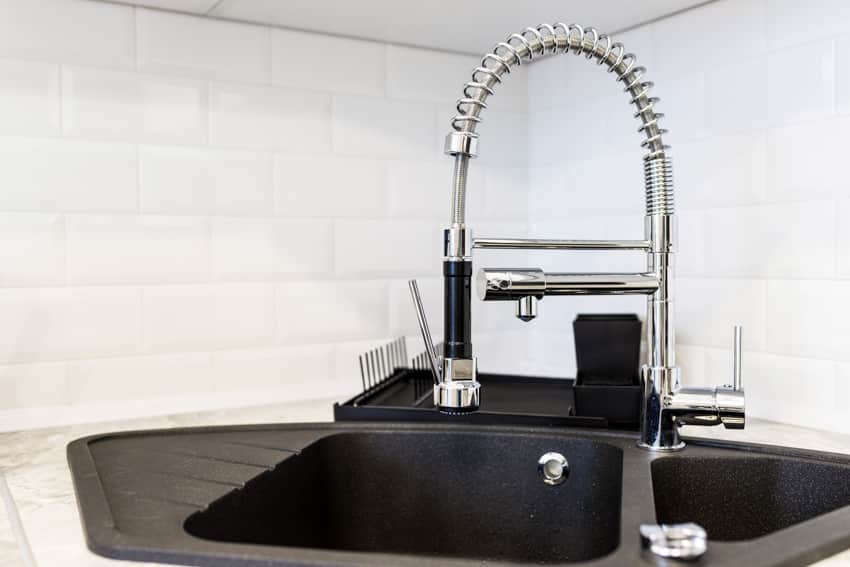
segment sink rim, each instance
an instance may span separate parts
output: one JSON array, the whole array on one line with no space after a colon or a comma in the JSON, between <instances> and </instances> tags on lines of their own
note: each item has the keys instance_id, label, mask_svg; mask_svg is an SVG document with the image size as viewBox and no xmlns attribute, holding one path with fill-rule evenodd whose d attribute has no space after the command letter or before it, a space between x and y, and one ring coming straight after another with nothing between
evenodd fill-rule
<instances>
[{"instance_id":1,"label":"sink rim","mask_svg":"<svg viewBox=\"0 0 850 567\"><path fill-rule=\"evenodd\" d=\"M195 538L183 530L169 542L121 530L116 525L90 448L93 443L145 437L164 439L169 436L231 433L274 432L315 439L336 433L358 431L398 431L459 432L523 436L583 438L615 445L623 449L623 473L620 545L610 554L590 561L563 565L621 565L638 561L637 527L641 523L655 523L651 488L650 462L662 456L635 448L637 436L632 432L585 430L566 428L538 428L449 424L436 424L347 422L343 423L271 424L199 427L119 432L88 436L69 443L67 451L87 544L96 553L114 558L214 566L229 564L236 558L244 559L244 564L287 565L300 563L353 566L366 565L481 565L477 560L402 554L333 550L226 543ZM804 565L850 548L850 505L786 528L754 539L732 542L711 541L704 565L712 565ZM765 455L836 463L850 467L850 455L743 442L690 439L688 449L677 455L663 455L663 458L686 458L690 454L726 454L730 451L744 451L751 455ZM495 565L525 565L521 563L491 562ZM646 490L638 490L640 481Z\"/></svg>"}]
</instances>

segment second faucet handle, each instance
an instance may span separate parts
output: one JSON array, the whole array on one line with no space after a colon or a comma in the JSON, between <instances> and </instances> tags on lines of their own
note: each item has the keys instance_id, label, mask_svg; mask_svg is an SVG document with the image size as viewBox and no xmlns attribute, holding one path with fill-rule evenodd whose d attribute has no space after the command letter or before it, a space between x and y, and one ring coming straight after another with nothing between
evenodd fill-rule
<instances>
[{"instance_id":1,"label":"second faucet handle","mask_svg":"<svg viewBox=\"0 0 850 567\"><path fill-rule=\"evenodd\" d=\"M733 382L732 386L735 391L743 391L742 364L742 325L734 325L733 352Z\"/></svg>"},{"instance_id":2,"label":"second faucet handle","mask_svg":"<svg viewBox=\"0 0 850 567\"><path fill-rule=\"evenodd\" d=\"M733 342L733 380L731 385L727 385L715 389L715 395L719 417L724 426L728 429L743 429L745 425L745 398L742 373L742 328L739 324L734 327Z\"/></svg>"}]
</instances>

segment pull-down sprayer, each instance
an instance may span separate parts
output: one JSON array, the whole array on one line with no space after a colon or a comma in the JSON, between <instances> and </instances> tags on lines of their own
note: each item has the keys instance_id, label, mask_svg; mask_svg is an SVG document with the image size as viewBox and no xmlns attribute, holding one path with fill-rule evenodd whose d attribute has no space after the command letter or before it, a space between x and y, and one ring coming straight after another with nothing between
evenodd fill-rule
<instances>
[{"instance_id":1,"label":"pull-down sprayer","mask_svg":"<svg viewBox=\"0 0 850 567\"><path fill-rule=\"evenodd\" d=\"M640 446L655 450L675 450L683 447L677 431L681 423L723 424L737 429L744 426L744 399L741 384L709 390L681 389L675 355L672 294L675 229L672 166L658 121L663 115L654 111L658 98L648 95L653 83L644 80L645 68L636 65L636 57L617 42L591 28L559 23L528 28L497 44L473 71L471 80L465 84L445 144L445 153L454 157L451 224L444 232L444 358L433 361L435 405L443 412L460 413L478 409L480 388L471 337L472 248L575 250L644 250L647 254L647 271L635 274L548 274L538 269L496 269L479 271L478 294L481 300L517 300L517 316L528 322L536 316L538 301L547 295L640 294L647 296L646 337L649 352L641 373L644 389ZM635 108L634 117L640 120L639 132L643 133L645 196L645 236L643 240L570 240L480 239L473 242L465 222L466 185L469 160L477 156L479 137L475 131L489 98L511 68L543 56L563 53L583 56L606 68L622 85ZM432 339L422 328L426 345Z\"/></svg>"}]
</instances>

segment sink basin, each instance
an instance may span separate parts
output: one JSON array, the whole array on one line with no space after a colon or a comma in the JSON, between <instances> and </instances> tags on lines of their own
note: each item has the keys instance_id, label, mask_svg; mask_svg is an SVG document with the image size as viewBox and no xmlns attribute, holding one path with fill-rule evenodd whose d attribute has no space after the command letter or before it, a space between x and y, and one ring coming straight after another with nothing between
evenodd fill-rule
<instances>
[{"instance_id":1,"label":"sink basin","mask_svg":"<svg viewBox=\"0 0 850 567\"><path fill-rule=\"evenodd\" d=\"M389 423L340 423L243 426L119 433L79 439L68 446L68 455L87 544L97 554L121 559L218 567L334 566L457 567L542 564L602 567L654 564L640 545L639 529L642 524L698 522L708 532L708 550L700 566L804 566L850 547L850 456L749 444L692 440L680 454L660 455L636 448L636 433L562 428L514 428L472 425ZM547 484L537 470L540 456L554 451L565 456L569 473L561 484Z\"/></svg>"},{"instance_id":2,"label":"sink basin","mask_svg":"<svg viewBox=\"0 0 850 567\"><path fill-rule=\"evenodd\" d=\"M590 560L612 552L619 545L622 474L622 450L593 440L464 433L401 432L369 433L339 433L322 439L188 519L185 530L198 537L219 541L326 549L381 552L544 563ZM570 472L567 482L553 487L542 482L535 467L540 456L555 450L568 457Z\"/></svg>"},{"instance_id":3,"label":"sink basin","mask_svg":"<svg viewBox=\"0 0 850 567\"><path fill-rule=\"evenodd\" d=\"M652 462L651 468L656 515L658 523L679 523L693 521L705 528L710 540L727 541L747 540L764 536L838 509L850 505L850 480L846 466L830 463L822 463L790 458L761 458L748 456L691 458L661 458Z\"/></svg>"}]
</instances>

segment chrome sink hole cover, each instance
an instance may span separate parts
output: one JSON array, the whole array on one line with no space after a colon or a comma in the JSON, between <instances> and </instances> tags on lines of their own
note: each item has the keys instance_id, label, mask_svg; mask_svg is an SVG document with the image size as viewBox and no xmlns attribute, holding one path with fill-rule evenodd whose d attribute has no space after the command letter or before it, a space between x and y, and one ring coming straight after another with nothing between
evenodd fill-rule
<instances>
[{"instance_id":1,"label":"chrome sink hole cover","mask_svg":"<svg viewBox=\"0 0 850 567\"><path fill-rule=\"evenodd\" d=\"M704 555L707 549L707 533L701 526L695 523L668 524L656 525L645 524L640 526L640 535L643 548L651 551L654 555L666 558L681 560L695 560Z\"/></svg>"},{"instance_id":2,"label":"chrome sink hole cover","mask_svg":"<svg viewBox=\"0 0 850 567\"><path fill-rule=\"evenodd\" d=\"M548 485L559 485L564 482L569 475L569 465L567 460L562 454L555 452L547 452L540 457L538 461L538 472L542 478L544 483Z\"/></svg>"}]
</instances>

